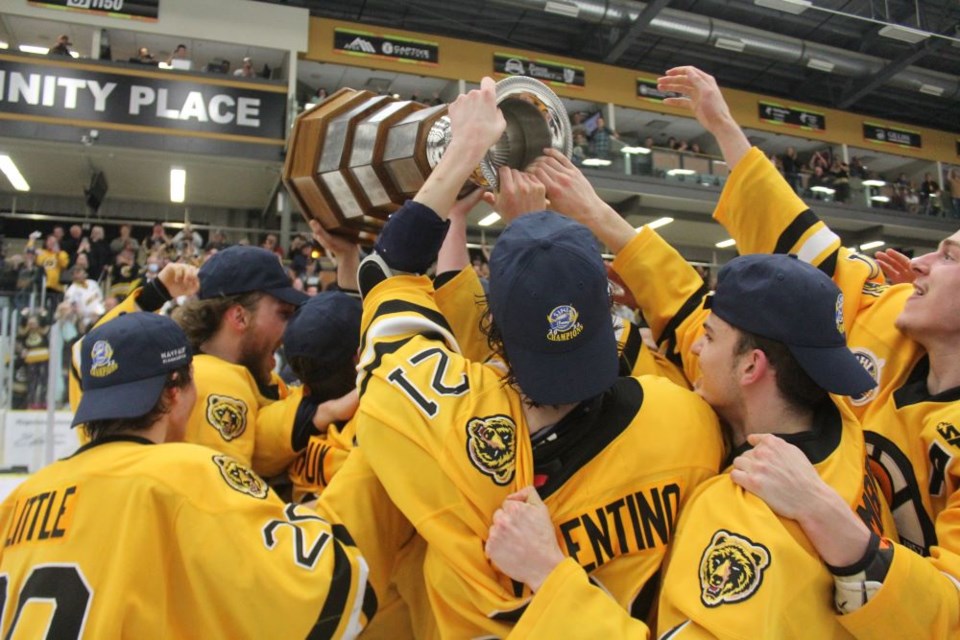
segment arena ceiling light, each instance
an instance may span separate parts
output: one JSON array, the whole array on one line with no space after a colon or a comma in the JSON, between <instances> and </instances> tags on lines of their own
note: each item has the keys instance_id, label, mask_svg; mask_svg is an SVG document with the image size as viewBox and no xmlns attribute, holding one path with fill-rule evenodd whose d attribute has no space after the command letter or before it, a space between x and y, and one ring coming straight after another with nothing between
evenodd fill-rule
<instances>
[{"instance_id":1,"label":"arena ceiling light","mask_svg":"<svg viewBox=\"0 0 960 640\"><path fill-rule=\"evenodd\" d=\"M863 180L861 184L868 187L882 187L886 185L886 181L878 179L867 179Z\"/></svg>"},{"instance_id":2,"label":"arena ceiling light","mask_svg":"<svg viewBox=\"0 0 960 640\"><path fill-rule=\"evenodd\" d=\"M496 212L492 212L480 220L477 224L484 227L490 226L499 221L502 217Z\"/></svg>"},{"instance_id":3,"label":"arena ceiling light","mask_svg":"<svg viewBox=\"0 0 960 640\"><path fill-rule=\"evenodd\" d=\"M878 30L878 35L888 38L911 44L916 44L929 38L931 34L914 28L897 25L889 24Z\"/></svg>"},{"instance_id":4,"label":"arena ceiling light","mask_svg":"<svg viewBox=\"0 0 960 640\"><path fill-rule=\"evenodd\" d=\"M812 58L808 61L807 65L809 68L829 73L833 71L835 67L835 64L829 61L816 58Z\"/></svg>"},{"instance_id":5,"label":"arena ceiling light","mask_svg":"<svg viewBox=\"0 0 960 640\"><path fill-rule=\"evenodd\" d=\"M651 222L646 225L651 229L656 229L667 225L673 222L675 218L669 217L661 217Z\"/></svg>"},{"instance_id":6,"label":"arena ceiling light","mask_svg":"<svg viewBox=\"0 0 960 640\"><path fill-rule=\"evenodd\" d=\"M0 154L0 170L7 178L16 191L29 191L30 187L11 157L5 154Z\"/></svg>"},{"instance_id":7,"label":"arena ceiling light","mask_svg":"<svg viewBox=\"0 0 960 640\"><path fill-rule=\"evenodd\" d=\"M801 14L812 6L812 2L808 0L754 0L754 4L762 7L781 11L795 15Z\"/></svg>"},{"instance_id":8,"label":"arena ceiling light","mask_svg":"<svg viewBox=\"0 0 960 640\"><path fill-rule=\"evenodd\" d=\"M718 37L715 42L714 46L721 49L737 52L744 52L746 44L742 40L735 38Z\"/></svg>"},{"instance_id":9,"label":"arena ceiling light","mask_svg":"<svg viewBox=\"0 0 960 640\"><path fill-rule=\"evenodd\" d=\"M598 158L588 158L582 161L582 166L595 167L603 167L608 166L613 163L609 160Z\"/></svg>"},{"instance_id":10,"label":"arena ceiling light","mask_svg":"<svg viewBox=\"0 0 960 640\"><path fill-rule=\"evenodd\" d=\"M684 176L693 175L697 172L691 169L675 168L667 171L667 175L672 176Z\"/></svg>"},{"instance_id":11,"label":"arena ceiling light","mask_svg":"<svg viewBox=\"0 0 960 640\"><path fill-rule=\"evenodd\" d=\"M551 0L547 0L544 7L544 12L574 18L578 17L580 11L579 6L573 3Z\"/></svg>"},{"instance_id":12,"label":"arena ceiling light","mask_svg":"<svg viewBox=\"0 0 960 640\"><path fill-rule=\"evenodd\" d=\"M860 251L866 251L878 248L885 245L885 241L881 240L877 240L875 241L871 241L860 245Z\"/></svg>"},{"instance_id":13,"label":"arena ceiling light","mask_svg":"<svg viewBox=\"0 0 960 640\"><path fill-rule=\"evenodd\" d=\"M626 154L640 154L645 155L651 153L651 149L641 146L625 146L621 148L621 153Z\"/></svg>"},{"instance_id":14,"label":"arena ceiling light","mask_svg":"<svg viewBox=\"0 0 960 640\"><path fill-rule=\"evenodd\" d=\"M944 92L944 88L937 85L925 84L921 84L918 92L929 95L938 96L936 97L942 96Z\"/></svg>"},{"instance_id":15,"label":"arena ceiling light","mask_svg":"<svg viewBox=\"0 0 960 640\"><path fill-rule=\"evenodd\" d=\"M9 47L9 43L5 41L0 41L0 49L8 49Z\"/></svg>"},{"instance_id":16,"label":"arena ceiling light","mask_svg":"<svg viewBox=\"0 0 960 640\"><path fill-rule=\"evenodd\" d=\"M170 200L174 203L183 203L185 199L186 170L178 168L172 168L170 171Z\"/></svg>"},{"instance_id":17,"label":"arena ceiling light","mask_svg":"<svg viewBox=\"0 0 960 640\"><path fill-rule=\"evenodd\" d=\"M875 202L882 203L889 203L891 199L887 196L881 195L874 195L876 196L871 196L870 200Z\"/></svg>"},{"instance_id":18,"label":"arena ceiling light","mask_svg":"<svg viewBox=\"0 0 960 640\"><path fill-rule=\"evenodd\" d=\"M46 55L50 49L48 47L44 47L31 45L19 45L18 49L22 52L42 55Z\"/></svg>"},{"instance_id":19,"label":"arena ceiling light","mask_svg":"<svg viewBox=\"0 0 960 640\"><path fill-rule=\"evenodd\" d=\"M735 246L736 242L734 239L728 239L717 243L714 245L718 248L729 248Z\"/></svg>"},{"instance_id":20,"label":"arena ceiling light","mask_svg":"<svg viewBox=\"0 0 960 640\"><path fill-rule=\"evenodd\" d=\"M810 187L810 191L827 194L828 195L832 195L836 193L836 190L832 188L820 185L815 185L817 186Z\"/></svg>"}]
</instances>

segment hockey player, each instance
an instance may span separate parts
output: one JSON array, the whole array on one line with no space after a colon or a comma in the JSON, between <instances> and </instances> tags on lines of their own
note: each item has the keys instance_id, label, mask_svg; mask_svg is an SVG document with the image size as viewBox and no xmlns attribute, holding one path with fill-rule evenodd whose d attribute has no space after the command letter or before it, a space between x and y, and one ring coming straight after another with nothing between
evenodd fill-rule
<instances>
[{"instance_id":1,"label":"hockey player","mask_svg":"<svg viewBox=\"0 0 960 640\"><path fill-rule=\"evenodd\" d=\"M42 469L16 488L0 508L0 528L5 542L0 557L4 637L232 637L354 637L376 609L366 584L366 565L343 526L331 524L308 509L285 504L244 464L206 447L181 443L196 396L189 343L181 329L171 319L151 313L129 313L92 330L84 340L80 366L84 391L73 424L84 424L92 440L70 457Z\"/></svg>"}]
</instances>

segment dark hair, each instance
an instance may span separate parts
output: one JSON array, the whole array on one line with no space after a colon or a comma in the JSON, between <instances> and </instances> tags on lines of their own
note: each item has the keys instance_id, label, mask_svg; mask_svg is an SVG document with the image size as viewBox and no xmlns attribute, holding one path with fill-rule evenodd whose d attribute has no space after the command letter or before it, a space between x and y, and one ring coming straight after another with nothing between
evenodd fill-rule
<instances>
[{"instance_id":1,"label":"dark hair","mask_svg":"<svg viewBox=\"0 0 960 640\"><path fill-rule=\"evenodd\" d=\"M759 349L764 353L775 371L778 390L790 405L799 410L814 410L828 397L828 393L815 382L810 377L802 368L784 343L739 330L739 337L733 353L738 356L744 354L753 349Z\"/></svg>"},{"instance_id":2,"label":"dark hair","mask_svg":"<svg viewBox=\"0 0 960 640\"><path fill-rule=\"evenodd\" d=\"M261 299L265 294L261 292L250 292L246 293L201 300L193 300L188 302L174 311L173 318L180 326L186 335L195 353L199 351L200 346L208 340L219 330L223 316L230 307L238 304L251 313L255 311Z\"/></svg>"},{"instance_id":3,"label":"dark hair","mask_svg":"<svg viewBox=\"0 0 960 640\"><path fill-rule=\"evenodd\" d=\"M522 394L522 390L513 371L501 331L488 307L485 303L485 298L478 296L478 303L482 308L480 323L479 327L481 332L486 338L488 346L493 354L501 360L506 370L501 380L501 385L511 387ZM524 403L531 407L538 407L543 406L523 394Z\"/></svg>"},{"instance_id":4,"label":"dark hair","mask_svg":"<svg viewBox=\"0 0 960 640\"><path fill-rule=\"evenodd\" d=\"M140 417L96 420L85 423L84 428L91 441L96 441L120 432L131 431L142 431L148 429L164 415L169 412L170 408L162 392L155 405L146 413ZM192 382L191 365L187 364L168 373L164 386L164 390L172 388L184 388Z\"/></svg>"},{"instance_id":5,"label":"dark hair","mask_svg":"<svg viewBox=\"0 0 960 640\"><path fill-rule=\"evenodd\" d=\"M322 402L343 396L356 388L356 373L354 357L350 357L337 364L322 363L310 356L297 355L289 357L288 362L291 368L312 397Z\"/></svg>"}]
</instances>

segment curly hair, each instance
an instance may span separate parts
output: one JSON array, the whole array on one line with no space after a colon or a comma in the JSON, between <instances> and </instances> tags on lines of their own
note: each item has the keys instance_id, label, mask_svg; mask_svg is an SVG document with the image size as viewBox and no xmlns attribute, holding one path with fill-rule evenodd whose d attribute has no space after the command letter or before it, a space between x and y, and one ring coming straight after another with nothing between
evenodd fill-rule
<instances>
[{"instance_id":1,"label":"curly hair","mask_svg":"<svg viewBox=\"0 0 960 640\"><path fill-rule=\"evenodd\" d=\"M238 304L248 311L252 313L256 310L259 302L265 294L260 291L201 300L192 300L175 310L172 316L187 336L194 353L198 352L200 346L210 339L219 329L223 316L230 307Z\"/></svg>"},{"instance_id":2,"label":"curly hair","mask_svg":"<svg viewBox=\"0 0 960 640\"><path fill-rule=\"evenodd\" d=\"M162 392L155 405L146 413L140 416L132 418L122 418L90 421L83 426L90 439L94 442L116 433L128 431L142 431L149 428L171 409ZM164 386L164 390L172 388L185 388L192 382L191 365L187 364L168 373Z\"/></svg>"}]
</instances>

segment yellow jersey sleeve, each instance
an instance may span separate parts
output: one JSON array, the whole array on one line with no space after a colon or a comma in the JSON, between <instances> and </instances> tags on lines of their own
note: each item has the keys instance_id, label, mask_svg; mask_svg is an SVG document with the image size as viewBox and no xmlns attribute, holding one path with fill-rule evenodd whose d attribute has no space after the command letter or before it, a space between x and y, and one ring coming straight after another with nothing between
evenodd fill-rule
<instances>
[{"instance_id":1,"label":"yellow jersey sleeve","mask_svg":"<svg viewBox=\"0 0 960 640\"><path fill-rule=\"evenodd\" d=\"M480 323L486 308L486 297L478 276L471 266L467 266L451 278L446 280L438 287L435 282L434 300L439 310L447 321L459 344L462 355L469 360L476 362L485 362L492 354L485 336L480 329Z\"/></svg>"}]
</instances>

